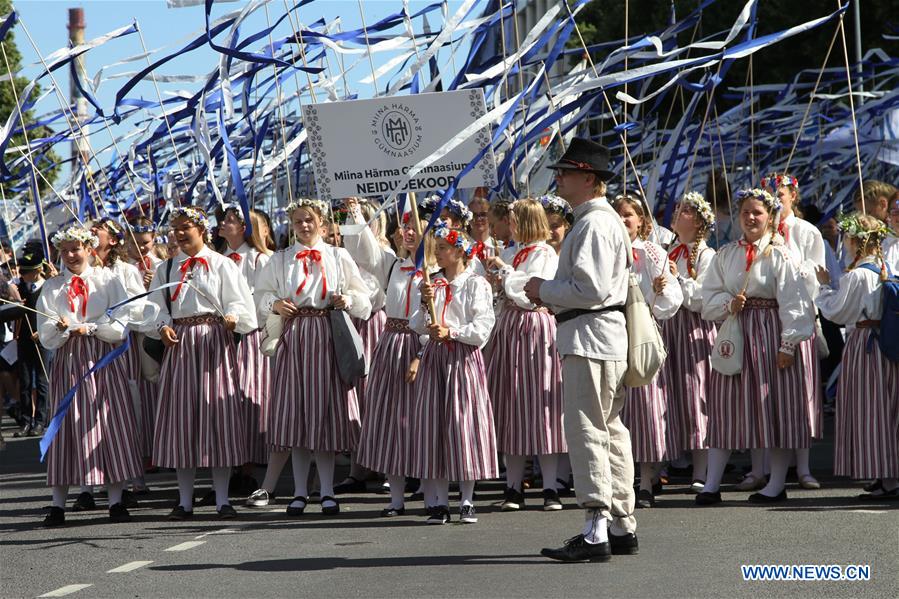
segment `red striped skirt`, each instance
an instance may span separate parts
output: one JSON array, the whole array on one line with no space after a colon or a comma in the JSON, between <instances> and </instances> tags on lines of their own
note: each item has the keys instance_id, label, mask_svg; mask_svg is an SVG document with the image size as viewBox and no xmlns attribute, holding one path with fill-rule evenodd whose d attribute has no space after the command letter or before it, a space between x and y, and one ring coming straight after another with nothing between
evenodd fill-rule
<instances>
[{"instance_id":1,"label":"red striped skirt","mask_svg":"<svg viewBox=\"0 0 899 599\"><path fill-rule=\"evenodd\" d=\"M138 433L142 457L152 455L156 400L156 386L143 378L141 371L141 364L140 349L143 342L144 336L135 332L130 332L130 347L121 359L125 360L125 366L128 378L129 397L133 399L134 412L138 425Z\"/></svg>"},{"instance_id":2,"label":"red striped skirt","mask_svg":"<svg viewBox=\"0 0 899 599\"><path fill-rule=\"evenodd\" d=\"M387 318L385 309L380 309L372 314L368 320L363 320L355 318L351 319L361 338L366 363L371 373L372 360L375 349L385 329ZM369 376L360 378L355 387L360 414L363 419L367 408L367 401L365 392Z\"/></svg>"},{"instance_id":3,"label":"red striped skirt","mask_svg":"<svg viewBox=\"0 0 899 599\"><path fill-rule=\"evenodd\" d=\"M797 354L797 365L801 365L806 393L811 437L817 439L823 438L823 391L820 380L818 352L814 334L811 338L799 344L800 350Z\"/></svg>"},{"instance_id":4,"label":"red striped skirt","mask_svg":"<svg viewBox=\"0 0 899 599\"><path fill-rule=\"evenodd\" d=\"M445 479L457 481L491 479L499 477L493 415L486 384L483 358L478 347L456 342L443 343L429 342L425 347L414 392L411 432L411 469L404 474L420 478Z\"/></svg>"},{"instance_id":5,"label":"red striped skirt","mask_svg":"<svg viewBox=\"0 0 899 599\"><path fill-rule=\"evenodd\" d=\"M408 472L411 464L410 445L410 423L412 412L414 384L406 383L405 378L408 367L421 347L418 334L410 330L404 332L388 327L377 346L371 364L368 386L369 402L362 419L362 427L357 458L360 464L374 471L390 475L402 476Z\"/></svg>"},{"instance_id":6,"label":"red striped skirt","mask_svg":"<svg viewBox=\"0 0 899 599\"><path fill-rule=\"evenodd\" d=\"M662 322L662 333L668 356L662 367L665 374L668 421L671 425L668 431L669 443L682 450L703 449L707 447L706 442L708 417L707 410L708 387L711 374L710 357L716 333L715 323L702 319L699 313L682 308L671 319Z\"/></svg>"},{"instance_id":7,"label":"red striped skirt","mask_svg":"<svg viewBox=\"0 0 899 599\"><path fill-rule=\"evenodd\" d=\"M500 452L517 455L531 455L565 453L567 449L563 427L563 405L561 363L556 347L556 324L553 316L545 312L521 310L507 305L500 315L495 327L491 354L487 361L487 382L496 422L497 447Z\"/></svg>"},{"instance_id":8,"label":"red striped skirt","mask_svg":"<svg viewBox=\"0 0 899 599\"><path fill-rule=\"evenodd\" d=\"M270 372L269 359L261 353L258 330L244 336L237 349L239 377L244 396L245 414L245 427L247 438L248 461L259 464L267 463L270 450L266 432L270 402Z\"/></svg>"},{"instance_id":9,"label":"red striped skirt","mask_svg":"<svg viewBox=\"0 0 899 599\"><path fill-rule=\"evenodd\" d=\"M797 346L794 365L785 369L777 369L776 358L780 344L781 324L776 307L752 308L747 306L740 315L744 343L742 373L728 377L712 369L707 406L709 419L708 426L708 446L712 448L733 449L764 448L807 448L810 443L810 422L802 366L802 345Z\"/></svg>"},{"instance_id":10,"label":"red striped skirt","mask_svg":"<svg viewBox=\"0 0 899 599\"><path fill-rule=\"evenodd\" d=\"M837 399L834 472L836 476L847 476L854 479L899 478L899 364L887 360L882 354L876 340L870 343L870 354L868 350L871 329L856 329L849 334L843 351L841 374L838 386Z\"/></svg>"},{"instance_id":11,"label":"red striped skirt","mask_svg":"<svg viewBox=\"0 0 899 599\"><path fill-rule=\"evenodd\" d=\"M630 432L633 458L635 462L657 462L676 459L680 452L679 445L675 442L678 436L675 432L669 431L669 419L664 380L665 370L661 370L647 386L627 387L627 399L621 411L621 420Z\"/></svg>"},{"instance_id":12,"label":"red striped skirt","mask_svg":"<svg viewBox=\"0 0 899 599\"><path fill-rule=\"evenodd\" d=\"M237 381L236 349L232 332L226 329L220 318L210 316L176 319L173 326L180 342L166 350L161 366L153 454L153 462L159 466L172 468L221 467L241 465L247 462L244 400Z\"/></svg>"},{"instance_id":13,"label":"red striped skirt","mask_svg":"<svg viewBox=\"0 0 899 599\"><path fill-rule=\"evenodd\" d=\"M272 446L287 448L297 447L317 451L352 451L357 447L360 429L360 418L355 390L344 383L339 377L328 315L310 311L306 314L286 320L274 359L271 392L271 409L268 422L269 442Z\"/></svg>"},{"instance_id":14,"label":"red striped skirt","mask_svg":"<svg viewBox=\"0 0 899 599\"><path fill-rule=\"evenodd\" d=\"M143 470L140 452L139 432L127 383L126 360L120 357L87 378L79 388L55 438L47 453L47 482L48 486L63 485L100 485L121 482L142 475ZM49 414L54 415L62 398L95 363L115 347L95 337L72 336L61 348L57 349L49 372Z\"/></svg>"}]
</instances>

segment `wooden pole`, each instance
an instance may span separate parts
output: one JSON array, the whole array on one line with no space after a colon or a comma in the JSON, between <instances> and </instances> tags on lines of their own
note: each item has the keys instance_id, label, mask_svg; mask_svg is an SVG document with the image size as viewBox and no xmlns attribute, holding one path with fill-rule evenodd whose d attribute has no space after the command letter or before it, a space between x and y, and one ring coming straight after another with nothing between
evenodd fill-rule
<instances>
[{"instance_id":1,"label":"wooden pole","mask_svg":"<svg viewBox=\"0 0 899 599\"><path fill-rule=\"evenodd\" d=\"M415 193L411 192L406 195L410 201L411 218L416 235L418 236L423 249L424 250L425 241L419 217ZM427 307L432 324L437 323L436 310L433 300L427 301ZM426 262L427 257L425 254L425 262L422 269L422 277L424 282L430 285L431 281Z\"/></svg>"}]
</instances>

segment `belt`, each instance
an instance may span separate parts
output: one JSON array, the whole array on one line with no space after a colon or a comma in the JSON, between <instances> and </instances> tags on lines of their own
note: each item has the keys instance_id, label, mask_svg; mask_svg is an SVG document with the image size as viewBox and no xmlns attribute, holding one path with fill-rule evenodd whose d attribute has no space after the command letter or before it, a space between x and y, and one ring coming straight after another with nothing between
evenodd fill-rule
<instances>
[{"instance_id":1,"label":"belt","mask_svg":"<svg viewBox=\"0 0 899 599\"><path fill-rule=\"evenodd\" d=\"M596 314L607 312L616 311L624 313L625 309L625 305L617 305L604 308L596 309L574 309L565 311L560 314L556 314L555 317L557 324L561 324L567 321L583 315Z\"/></svg>"},{"instance_id":2,"label":"belt","mask_svg":"<svg viewBox=\"0 0 899 599\"><path fill-rule=\"evenodd\" d=\"M327 309L318 309L306 307L299 307L293 317L316 317L327 316L329 312Z\"/></svg>"},{"instance_id":3,"label":"belt","mask_svg":"<svg viewBox=\"0 0 899 599\"><path fill-rule=\"evenodd\" d=\"M388 318L386 322L385 329L386 330L403 333L415 333L409 326L407 320L396 318Z\"/></svg>"},{"instance_id":4,"label":"belt","mask_svg":"<svg viewBox=\"0 0 899 599\"><path fill-rule=\"evenodd\" d=\"M881 320L863 320L856 323L856 328L880 328Z\"/></svg>"},{"instance_id":5,"label":"belt","mask_svg":"<svg viewBox=\"0 0 899 599\"><path fill-rule=\"evenodd\" d=\"M177 318L173 319L173 324L185 326L196 326L204 324L219 324L223 323L223 319L220 316L207 314L205 315L200 315L182 318Z\"/></svg>"},{"instance_id":6,"label":"belt","mask_svg":"<svg viewBox=\"0 0 899 599\"><path fill-rule=\"evenodd\" d=\"M516 304L512 301L506 301L504 309L522 312L528 312L549 313L549 309L543 306L540 306L534 309L524 308Z\"/></svg>"},{"instance_id":7,"label":"belt","mask_svg":"<svg viewBox=\"0 0 899 599\"><path fill-rule=\"evenodd\" d=\"M778 303L776 299L764 298L747 298L743 309L778 309Z\"/></svg>"}]
</instances>

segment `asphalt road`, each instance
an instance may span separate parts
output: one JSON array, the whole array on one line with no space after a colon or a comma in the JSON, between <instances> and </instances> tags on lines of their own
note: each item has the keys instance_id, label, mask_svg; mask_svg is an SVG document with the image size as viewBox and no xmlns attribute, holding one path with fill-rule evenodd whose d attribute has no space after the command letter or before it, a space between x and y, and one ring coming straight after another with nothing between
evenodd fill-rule
<instances>
[{"instance_id":1,"label":"asphalt road","mask_svg":"<svg viewBox=\"0 0 899 599\"><path fill-rule=\"evenodd\" d=\"M825 486L819 491L803 491L789 484L790 501L775 507L755 507L744 501L749 493L729 492L722 506L696 509L685 485L668 485L653 509L638 511L640 555L617 557L607 564L558 564L539 557L540 547L557 545L580 530L584 515L568 498L563 512L541 512L539 496L535 492L525 513L501 513L492 504L500 498L502 484L495 481L478 485L479 523L472 525L425 526L418 502L402 517L386 520L378 516L387 499L375 493L344 497L340 516L324 518L314 504L300 520L284 516L285 498L270 508L251 510L236 504L239 519L221 522L212 508L196 508L196 518L183 524L163 520L177 496L171 472L148 477L153 493L132 511L134 523L109 524L104 497L98 497L98 511L67 515L67 527L47 530L40 526L49 497L35 439L11 439L11 421L3 421L7 448L0 456L0 597L69 596L78 599L93 597L559 597L896 597L899 593L899 508L897 503L867 504L854 499L861 485L829 476L831 444L813 447L813 467ZM872 579L865 581L746 582L739 567L751 564L869 564ZM292 489L289 466L278 488L284 496Z\"/></svg>"}]
</instances>

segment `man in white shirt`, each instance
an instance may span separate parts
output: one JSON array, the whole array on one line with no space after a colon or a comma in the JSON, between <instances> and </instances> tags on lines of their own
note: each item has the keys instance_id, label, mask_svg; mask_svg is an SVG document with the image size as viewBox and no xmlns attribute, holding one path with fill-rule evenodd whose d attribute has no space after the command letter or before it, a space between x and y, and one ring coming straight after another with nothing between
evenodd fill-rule
<instances>
[{"instance_id":1,"label":"man in white shirt","mask_svg":"<svg viewBox=\"0 0 899 599\"><path fill-rule=\"evenodd\" d=\"M556 171L557 193L569 202L576 221L561 246L557 273L553 280L530 279L524 290L532 302L549 306L557 315L558 328L557 343L563 362L565 429L577 499L587 512L583 532L558 549L544 549L541 555L562 561L606 562L615 554L637 554L636 523L634 517L633 466L630 435L618 416L625 399L623 377L627 367L627 335L623 310L627 295L631 250L629 238L620 219L605 199L606 181L614 175L608 170L609 152L605 147L585 139L575 138L559 162L548 167Z\"/></svg>"}]
</instances>

